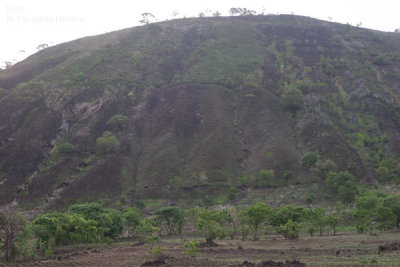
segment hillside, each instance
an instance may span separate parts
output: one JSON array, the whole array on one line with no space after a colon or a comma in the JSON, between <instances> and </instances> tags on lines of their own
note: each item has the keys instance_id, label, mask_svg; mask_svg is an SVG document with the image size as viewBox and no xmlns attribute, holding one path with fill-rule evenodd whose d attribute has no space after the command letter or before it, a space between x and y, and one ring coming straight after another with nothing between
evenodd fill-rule
<instances>
[{"instance_id":1,"label":"hillside","mask_svg":"<svg viewBox=\"0 0 400 267\"><path fill-rule=\"evenodd\" d=\"M294 184L306 186L324 181L326 174L302 166L302 157L309 151L318 152L321 164L334 161L335 171L347 171L356 177L357 182L367 184L400 182L399 163L400 143L400 34L380 32L298 16L256 16L182 19L146 25L97 36L84 38L45 49L8 69L0 71L0 204L16 200L24 206L33 207L45 204L56 207L82 201L102 200L115 205L133 204L139 201L190 200L192 204L205 198L213 200L221 198L230 186L237 186L245 196L249 190L238 177L246 177L250 180L264 179L256 188L263 190Z\"/></svg>"}]
</instances>

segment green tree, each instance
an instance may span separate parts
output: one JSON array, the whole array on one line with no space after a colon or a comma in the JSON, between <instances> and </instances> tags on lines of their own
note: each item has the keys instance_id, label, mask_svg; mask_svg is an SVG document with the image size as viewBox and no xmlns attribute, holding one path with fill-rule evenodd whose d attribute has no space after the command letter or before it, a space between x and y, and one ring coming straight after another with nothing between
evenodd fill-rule
<instances>
[{"instance_id":1,"label":"green tree","mask_svg":"<svg viewBox=\"0 0 400 267\"><path fill-rule=\"evenodd\" d=\"M58 145L57 146L57 151L64 154L69 154L74 152L75 150L75 146L68 142L64 142Z\"/></svg>"},{"instance_id":2,"label":"green tree","mask_svg":"<svg viewBox=\"0 0 400 267\"><path fill-rule=\"evenodd\" d=\"M316 162L316 166L321 173L321 174L325 175L329 173L329 172L333 172L337 170L337 166L335 162L332 160L329 159L325 161L321 160L319 160Z\"/></svg>"},{"instance_id":3,"label":"green tree","mask_svg":"<svg viewBox=\"0 0 400 267\"><path fill-rule=\"evenodd\" d=\"M122 130L127 123L129 122L129 118L127 116L118 114L113 116L108 120L106 124L112 128L113 129L118 130Z\"/></svg>"},{"instance_id":4,"label":"green tree","mask_svg":"<svg viewBox=\"0 0 400 267\"><path fill-rule=\"evenodd\" d=\"M284 100L287 107L288 108L294 113L298 110L302 108L304 100L304 97L302 91L300 90L295 86L293 86L291 85L286 91L281 94L281 96Z\"/></svg>"},{"instance_id":5,"label":"green tree","mask_svg":"<svg viewBox=\"0 0 400 267\"><path fill-rule=\"evenodd\" d=\"M57 246L81 243L97 242L98 240L97 222L89 219L85 219L83 215L75 213L62 213L52 212L54 213L43 214L34 219L32 223L32 228L34 233L38 238L38 248L44 250Z\"/></svg>"},{"instance_id":6,"label":"green tree","mask_svg":"<svg viewBox=\"0 0 400 267\"><path fill-rule=\"evenodd\" d=\"M396 221L397 217L389 207L384 207L380 206L382 207L378 207L376 211L376 220L379 224L379 228L383 229L384 230L388 230L392 228L396 225Z\"/></svg>"},{"instance_id":7,"label":"green tree","mask_svg":"<svg viewBox=\"0 0 400 267\"><path fill-rule=\"evenodd\" d=\"M182 234L182 230L185 220L185 211L181 208L176 206L172 206L170 207L166 207L159 210L157 210L155 214L163 221L166 227L168 234L179 233L177 234Z\"/></svg>"},{"instance_id":8,"label":"green tree","mask_svg":"<svg viewBox=\"0 0 400 267\"><path fill-rule=\"evenodd\" d=\"M160 228L153 225L153 223L151 219L150 218L146 218L142 220L141 220L140 224L135 228L134 233L133 232L135 239L136 237L139 241L143 242L149 237L153 236L158 233L160 232Z\"/></svg>"},{"instance_id":9,"label":"green tree","mask_svg":"<svg viewBox=\"0 0 400 267\"><path fill-rule=\"evenodd\" d=\"M356 226L357 229L360 234L365 232L367 229L368 224L370 224L372 219L373 213L374 212L370 210L360 209L356 209L353 213L353 215Z\"/></svg>"},{"instance_id":10,"label":"green tree","mask_svg":"<svg viewBox=\"0 0 400 267\"><path fill-rule=\"evenodd\" d=\"M290 220L293 222L302 222L305 218L305 213L304 208L291 205L285 205L287 206L282 206L277 210L272 213L270 219L269 218L270 225L274 227L277 231L279 234L279 231L280 227L284 225Z\"/></svg>"},{"instance_id":11,"label":"green tree","mask_svg":"<svg viewBox=\"0 0 400 267\"><path fill-rule=\"evenodd\" d=\"M248 223L251 228L253 228L254 235L254 239L258 239L258 231L259 225L265 221L272 212L272 208L268 206L264 203L260 202L242 211L242 216L247 218L246 222Z\"/></svg>"},{"instance_id":12,"label":"green tree","mask_svg":"<svg viewBox=\"0 0 400 267\"><path fill-rule=\"evenodd\" d=\"M77 204L69 206L68 212L75 213L83 215L86 220L92 220L96 222L98 227L98 231L101 237L105 237L113 239L122 234L124 227L124 223L122 215L120 211L114 209L108 208L104 208L98 203L85 203L83 204Z\"/></svg>"},{"instance_id":13,"label":"green tree","mask_svg":"<svg viewBox=\"0 0 400 267\"><path fill-rule=\"evenodd\" d=\"M313 151L309 151L303 156L302 161L302 165L305 167L309 168L315 166L315 165L319 159L319 155L315 152Z\"/></svg>"},{"instance_id":14,"label":"green tree","mask_svg":"<svg viewBox=\"0 0 400 267\"><path fill-rule=\"evenodd\" d=\"M104 153L109 153L118 151L120 144L118 140L115 136L111 135L112 136L106 136L100 137L96 139L96 147L98 152L101 153L106 154Z\"/></svg>"},{"instance_id":15,"label":"green tree","mask_svg":"<svg viewBox=\"0 0 400 267\"><path fill-rule=\"evenodd\" d=\"M206 239L206 243L212 242L216 238L222 238L226 235L223 229L224 224L228 223L230 219L229 213L225 210L220 211L218 210L210 210L202 209L198 212L198 216L196 222L196 226L197 230L201 232Z\"/></svg>"},{"instance_id":16,"label":"green tree","mask_svg":"<svg viewBox=\"0 0 400 267\"><path fill-rule=\"evenodd\" d=\"M141 220L142 214L141 210L135 207L128 207L130 208L126 208L122 213L122 216L125 222L126 227L128 231L128 237L131 238L132 234L138 226L140 224Z\"/></svg>"},{"instance_id":17,"label":"green tree","mask_svg":"<svg viewBox=\"0 0 400 267\"><path fill-rule=\"evenodd\" d=\"M182 179L179 177L175 176L169 180L168 184L170 188L169 193L168 192L170 199L171 199L175 200L179 198L180 194L180 190L182 183Z\"/></svg>"},{"instance_id":18,"label":"green tree","mask_svg":"<svg viewBox=\"0 0 400 267\"><path fill-rule=\"evenodd\" d=\"M346 203L350 203L354 201L358 190L356 185L353 181L349 180L345 182L344 185L340 186L338 190L338 199Z\"/></svg>"},{"instance_id":19,"label":"green tree","mask_svg":"<svg viewBox=\"0 0 400 267\"><path fill-rule=\"evenodd\" d=\"M274 177L274 171L272 170L268 170L262 169L258 174L254 182L255 187L262 187L266 186L271 183Z\"/></svg>"},{"instance_id":20,"label":"green tree","mask_svg":"<svg viewBox=\"0 0 400 267\"><path fill-rule=\"evenodd\" d=\"M309 209L304 211L305 215L305 217L307 217L309 224L314 228L318 228L320 236L322 236L323 232L323 230L326 224L325 219L325 209L319 206L318 206L314 209Z\"/></svg>"},{"instance_id":21,"label":"green tree","mask_svg":"<svg viewBox=\"0 0 400 267\"><path fill-rule=\"evenodd\" d=\"M383 203L383 199L379 197L375 194L371 193L367 193L362 196L357 197L356 201L356 205L357 209L374 210L379 206L381 206Z\"/></svg>"},{"instance_id":22,"label":"green tree","mask_svg":"<svg viewBox=\"0 0 400 267\"><path fill-rule=\"evenodd\" d=\"M375 171L376 175L377 175L380 182L384 182L388 181L390 176L389 169L387 167L383 166L379 166Z\"/></svg>"},{"instance_id":23,"label":"green tree","mask_svg":"<svg viewBox=\"0 0 400 267\"><path fill-rule=\"evenodd\" d=\"M337 229L337 227L339 223L339 218L337 216L333 215L327 215L325 218L325 220L326 224L330 226L333 232L333 235L336 235Z\"/></svg>"},{"instance_id":24,"label":"green tree","mask_svg":"<svg viewBox=\"0 0 400 267\"><path fill-rule=\"evenodd\" d=\"M391 209L393 213L396 217L396 227L399 228L400 224L400 194L394 194L384 199L383 204L384 207L387 207Z\"/></svg>"},{"instance_id":25,"label":"green tree","mask_svg":"<svg viewBox=\"0 0 400 267\"><path fill-rule=\"evenodd\" d=\"M235 200L238 193L238 189L235 187L230 187L228 190L228 194L227 196L228 200L233 201Z\"/></svg>"},{"instance_id":26,"label":"green tree","mask_svg":"<svg viewBox=\"0 0 400 267\"><path fill-rule=\"evenodd\" d=\"M279 230L279 234L283 235L285 238L290 239L296 239L300 236L299 235L302 225L303 224L299 222L295 222L289 219L285 224L280 226Z\"/></svg>"},{"instance_id":27,"label":"green tree","mask_svg":"<svg viewBox=\"0 0 400 267\"><path fill-rule=\"evenodd\" d=\"M357 186L356 185L354 181L355 179L353 175L347 172L341 172L337 173L333 172L329 172L326 180L325 181L326 186L332 190L338 195L338 199L342 201L343 202L348 203L353 202L358 192Z\"/></svg>"}]
</instances>

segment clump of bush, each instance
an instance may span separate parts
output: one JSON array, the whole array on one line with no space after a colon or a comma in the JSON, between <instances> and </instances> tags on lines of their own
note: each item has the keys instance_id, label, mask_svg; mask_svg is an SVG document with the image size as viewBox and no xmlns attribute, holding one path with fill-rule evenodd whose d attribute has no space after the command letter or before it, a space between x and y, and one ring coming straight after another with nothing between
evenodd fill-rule
<instances>
[{"instance_id":1,"label":"clump of bush","mask_svg":"<svg viewBox=\"0 0 400 267\"><path fill-rule=\"evenodd\" d=\"M101 153L105 154L106 153L110 153L118 151L120 144L120 143L117 138L113 135L109 135L111 136L103 136L96 139L96 147L98 152Z\"/></svg>"}]
</instances>

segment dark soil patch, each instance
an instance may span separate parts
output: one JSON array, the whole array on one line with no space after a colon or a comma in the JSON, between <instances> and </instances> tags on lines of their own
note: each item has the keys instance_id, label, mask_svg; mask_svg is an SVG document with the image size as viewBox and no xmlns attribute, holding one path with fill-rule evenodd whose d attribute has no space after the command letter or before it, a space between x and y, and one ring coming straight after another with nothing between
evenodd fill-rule
<instances>
[{"instance_id":1,"label":"dark soil patch","mask_svg":"<svg viewBox=\"0 0 400 267\"><path fill-rule=\"evenodd\" d=\"M393 243L388 243L384 245L379 246L378 248L378 252L379 254L385 252L389 252L396 251L400 250L400 242L391 242Z\"/></svg>"},{"instance_id":2,"label":"dark soil patch","mask_svg":"<svg viewBox=\"0 0 400 267\"><path fill-rule=\"evenodd\" d=\"M212 247L216 247L219 245L217 244L212 240L211 239L207 239L206 242L204 242L200 243L199 248Z\"/></svg>"},{"instance_id":3,"label":"dark soil patch","mask_svg":"<svg viewBox=\"0 0 400 267\"><path fill-rule=\"evenodd\" d=\"M151 261L147 261L140 265L143 266L161 266L165 264L165 260L157 259L158 260Z\"/></svg>"},{"instance_id":4,"label":"dark soil patch","mask_svg":"<svg viewBox=\"0 0 400 267\"><path fill-rule=\"evenodd\" d=\"M230 267L294 267L292 266L300 267L305 266L305 264L297 260L282 262L277 262L270 260L268 261L264 261L260 263L254 263L246 261L245 260L242 264L234 265L230 265Z\"/></svg>"},{"instance_id":5,"label":"dark soil patch","mask_svg":"<svg viewBox=\"0 0 400 267\"><path fill-rule=\"evenodd\" d=\"M141 266L171 266L171 265L166 263L167 258L168 259L172 259L174 258L169 256L163 255L158 258L158 259L151 261L147 261L140 265Z\"/></svg>"}]
</instances>

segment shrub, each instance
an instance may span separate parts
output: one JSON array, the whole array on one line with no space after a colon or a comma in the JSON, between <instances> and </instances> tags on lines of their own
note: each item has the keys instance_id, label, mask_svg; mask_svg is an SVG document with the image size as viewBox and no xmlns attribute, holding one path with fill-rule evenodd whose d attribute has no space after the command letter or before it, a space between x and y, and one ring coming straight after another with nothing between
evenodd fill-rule
<instances>
[{"instance_id":1,"label":"shrub","mask_svg":"<svg viewBox=\"0 0 400 267\"><path fill-rule=\"evenodd\" d=\"M194 257L198 255L198 248L200 244L200 242L196 241L189 241L189 243L184 243L184 247L188 249L181 253L184 255Z\"/></svg>"},{"instance_id":2,"label":"shrub","mask_svg":"<svg viewBox=\"0 0 400 267\"><path fill-rule=\"evenodd\" d=\"M309 204L313 203L315 199L315 196L311 194L306 197L306 202Z\"/></svg>"},{"instance_id":3,"label":"shrub","mask_svg":"<svg viewBox=\"0 0 400 267\"><path fill-rule=\"evenodd\" d=\"M316 152L310 151L303 156L302 161L302 165L305 167L309 168L315 166L315 165L319 159L319 155Z\"/></svg>"},{"instance_id":4,"label":"shrub","mask_svg":"<svg viewBox=\"0 0 400 267\"><path fill-rule=\"evenodd\" d=\"M168 234L179 233L177 234L182 234L182 229L185 222L185 211L181 208L176 206L172 206L170 207L166 207L156 211L156 213L155 213L161 221L165 224Z\"/></svg>"},{"instance_id":5,"label":"shrub","mask_svg":"<svg viewBox=\"0 0 400 267\"><path fill-rule=\"evenodd\" d=\"M258 228L261 223L263 223L272 212L272 208L268 206L264 203L260 202L248 208L241 212L241 215L249 225L249 226L253 228L254 234L254 239L258 239Z\"/></svg>"},{"instance_id":6,"label":"shrub","mask_svg":"<svg viewBox=\"0 0 400 267\"><path fill-rule=\"evenodd\" d=\"M125 124L129 121L129 118L127 116L121 115L114 115L107 121L107 125L113 128L114 129L118 129L118 130L122 129Z\"/></svg>"},{"instance_id":7,"label":"shrub","mask_svg":"<svg viewBox=\"0 0 400 267\"><path fill-rule=\"evenodd\" d=\"M196 227L203 235L208 243L216 238L221 238L225 236L225 233L223 229L223 225L230 221L230 217L229 213L225 210L220 211L218 210L207 210L203 209L198 212L198 215L196 221Z\"/></svg>"},{"instance_id":8,"label":"shrub","mask_svg":"<svg viewBox=\"0 0 400 267\"><path fill-rule=\"evenodd\" d=\"M109 153L118 151L120 144L118 140L115 136L111 135L112 136L106 136L100 137L96 139L96 147L98 152L101 153Z\"/></svg>"},{"instance_id":9,"label":"shrub","mask_svg":"<svg viewBox=\"0 0 400 267\"><path fill-rule=\"evenodd\" d=\"M349 180L345 182L344 185L340 186L338 190L338 199L344 202L350 203L354 201L357 193L357 187L355 183L353 181Z\"/></svg>"},{"instance_id":10,"label":"shrub","mask_svg":"<svg viewBox=\"0 0 400 267\"><path fill-rule=\"evenodd\" d=\"M134 233L136 228L140 225L142 213L138 208L134 207L128 207L130 208L126 208L122 213L122 216L124 220L124 225L125 223L128 233L128 237L130 238L132 234L133 233Z\"/></svg>"},{"instance_id":11,"label":"shrub","mask_svg":"<svg viewBox=\"0 0 400 267\"><path fill-rule=\"evenodd\" d=\"M228 200L232 201L235 200L238 192L238 189L235 187L230 187L228 190L228 194L227 196Z\"/></svg>"},{"instance_id":12,"label":"shrub","mask_svg":"<svg viewBox=\"0 0 400 267\"><path fill-rule=\"evenodd\" d=\"M379 207L376 211L376 219L378 223L379 221L379 228L386 230L393 228L396 224L396 216L393 212L389 207Z\"/></svg>"},{"instance_id":13,"label":"shrub","mask_svg":"<svg viewBox=\"0 0 400 267\"><path fill-rule=\"evenodd\" d=\"M303 223L295 222L289 219L287 223L283 225L279 228L279 233L288 239L297 239L299 236L300 231Z\"/></svg>"},{"instance_id":14,"label":"shrub","mask_svg":"<svg viewBox=\"0 0 400 267\"><path fill-rule=\"evenodd\" d=\"M65 142L60 144L57 147L57 151L64 154L69 154L74 152L75 150L74 144L73 146L72 144L68 142Z\"/></svg>"},{"instance_id":15,"label":"shrub","mask_svg":"<svg viewBox=\"0 0 400 267\"><path fill-rule=\"evenodd\" d=\"M387 64L385 57L381 55L377 56L376 56L373 61L373 63L377 65L381 65L382 66Z\"/></svg>"}]
</instances>

